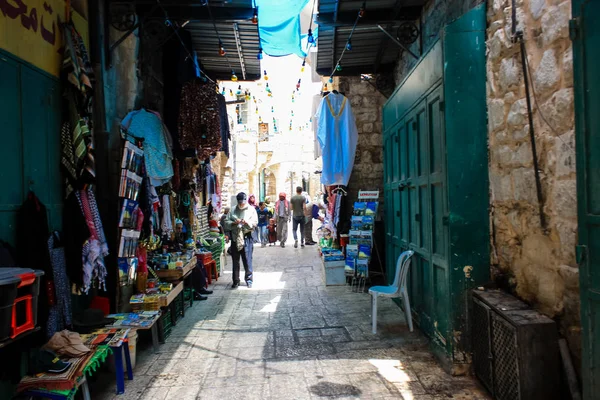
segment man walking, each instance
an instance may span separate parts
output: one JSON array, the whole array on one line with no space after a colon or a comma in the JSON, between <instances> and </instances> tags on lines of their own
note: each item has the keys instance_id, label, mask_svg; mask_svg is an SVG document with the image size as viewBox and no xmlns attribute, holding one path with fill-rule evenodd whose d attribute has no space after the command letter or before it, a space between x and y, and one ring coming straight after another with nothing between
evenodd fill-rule
<instances>
[{"instance_id":1,"label":"man walking","mask_svg":"<svg viewBox=\"0 0 600 400\"><path fill-rule=\"evenodd\" d=\"M271 212L266 208L266 204L264 202L260 202L257 210L258 220L258 231L261 244L261 247L265 248L268 241L268 232L267 228L269 221L273 216Z\"/></svg>"},{"instance_id":2,"label":"man walking","mask_svg":"<svg viewBox=\"0 0 600 400\"><path fill-rule=\"evenodd\" d=\"M248 288L252 288L253 278L253 268L252 264L253 246L252 232L258 226L258 217L255 208L247 204L247 195L241 191L236 197L238 205L228 214L225 222L226 228L230 230L232 234L232 240L231 251L233 267L233 278L232 289L236 289L239 285L240 281L240 256L245 269L245 281Z\"/></svg>"},{"instance_id":3,"label":"man walking","mask_svg":"<svg viewBox=\"0 0 600 400\"><path fill-rule=\"evenodd\" d=\"M277 220L277 238L280 242L281 247L284 249L288 234L288 224L291 218L290 205L286 198L286 194L282 191L279 195L279 199L276 203L275 209L275 213Z\"/></svg>"},{"instance_id":4,"label":"man walking","mask_svg":"<svg viewBox=\"0 0 600 400\"><path fill-rule=\"evenodd\" d=\"M304 248L305 246L304 237L305 239L305 218L306 198L302 194L303 188L299 186L296 189L296 195L292 197L291 201L291 205L293 214L293 235L295 242L294 247L297 248L298 244L297 228L300 227L301 241L301 247Z\"/></svg>"}]
</instances>

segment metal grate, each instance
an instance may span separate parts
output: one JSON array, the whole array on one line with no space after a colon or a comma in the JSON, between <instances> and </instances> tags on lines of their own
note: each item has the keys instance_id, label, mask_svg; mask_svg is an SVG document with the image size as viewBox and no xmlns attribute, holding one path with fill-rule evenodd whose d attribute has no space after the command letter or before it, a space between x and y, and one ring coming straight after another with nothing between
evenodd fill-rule
<instances>
[{"instance_id":1,"label":"metal grate","mask_svg":"<svg viewBox=\"0 0 600 400\"><path fill-rule=\"evenodd\" d=\"M473 299L472 341L473 345L473 364L475 373L488 390L493 393L493 383L492 364L490 342L490 321L489 308L476 299Z\"/></svg>"},{"instance_id":2,"label":"metal grate","mask_svg":"<svg viewBox=\"0 0 600 400\"><path fill-rule=\"evenodd\" d=\"M520 399L519 377L517 347L517 337L515 328L502 318L493 313L491 315L493 348L495 349L494 360L494 394L496 399L501 400L516 400Z\"/></svg>"}]
</instances>

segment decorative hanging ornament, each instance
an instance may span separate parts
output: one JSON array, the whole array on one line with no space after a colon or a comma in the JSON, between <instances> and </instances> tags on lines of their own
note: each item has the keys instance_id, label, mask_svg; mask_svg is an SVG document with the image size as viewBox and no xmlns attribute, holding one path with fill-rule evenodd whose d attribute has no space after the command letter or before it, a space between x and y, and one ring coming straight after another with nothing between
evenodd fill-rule
<instances>
[{"instance_id":1,"label":"decorative hanging ornament","mask_svg":"<svg viewBox=\"0 0 600 400\"><path fill-rule=\"evenodd\" d=\"M352 45L350 40L349 39L346 45L346 50L351 51L352 49Z\"/></svg>"},{"instance_id":2,"label":"decorative hanging ornament","mask_svg":"<svg viewBox=\"0 0 600 400\"><path fill-rule=\"evenodd\" d=\"M222 93L223 97L226 93L226 90L224 86L222 89L221 95Z\"/></svg>"},{"instance_id":3,"label":"decorative hanging ornament","mask_svg":"<svg viewBox=\"0 0 600 400\"><path fill-rule=\"evenodd\" d=\"M263 58L263 52L262 48L259 48L258 55L257 53L257 58L258 60L262 60Z\"/></svg>"},{"instance_id":4,"label":"decorative hanging ornament","mask_svg":"<svg viewBox=\"0 0 600 400\"><path fill-rule=\"evenodd\" d=\"M258 18L257 11L255 8L254 13L252 19L252 23L254 24L258 24Z\"/></svg>"},{"instance_id":5,"label":"decorative hanging ornament","mask_svg":"<svg viewBox=\"0 0 600 400\"><path fill-rule=\"evenodd\" d=\"M238 81L238 77L236 76L235 71L232 71L231 81L236 82Z\"/></svg>"},{"instance_id":6,"label":"decorative hanging ornament","mask_svg":"<svg viewBox=\"0 0 600 400\"><path fill-rule=\"evenodd\" d=\"M257 107L255 110L255 114L259 114L259 111Z\"/></svg>"},{"instance_id":7,"label":"decorative hanging ornament","mask_svg":"<svg viewBox=\"0 0 600 400\"><path fill-rule=\"evenodd\" d=\"M245 93L245 96L246 100L250 100L251 96L250 98L250 94L247 90Z\"/></svg>"},{"instance_id":8,"label":"decorative hanging ornament","mask_svg":"<svg viewBox=\"0 0 600 400\"><path fill-rule=\"evenodd\" d=\"M333 83L333 77L330 77L329 79L329 83Z\"/></svg>"},{"instance_id":9,"label":"decorative hanging ornament","mask_svg":"<svg viewBox=\"0 0 600 400\"><path fill-rule=\"evenodd\" d=\"M301 79L299 79L296 85L296 90L299 90L301 85Z\"/></svg>"},{"instance_id":10,"label":"decorative hanging ornament","mask_svg":"<svg viewBox=\"0 0 600 400\"><path fill-rule=\"evenodd\" d=\"M342 72L342 67L339 63L336 67L336 71L340 72L341 70Z\"/></svg>"},{"instance_id":11,"label":"decorative hanging ornament","mask_svg":"<svg viewBox=\"0 0 600 400\"><path fill-rule=\"evenodd\" d=\"M264 80L267 81L268 81L269 77L268 79L267 71L265 70L264 70Z\"/></svg>"},{"instance_id":12,"label":"decorative hanging ornament","mask_svg":"<svg viewBox=\"0 0 600 400\"><path fill-rule=\"evenodd\" d=\"M242 91L241 85L239 85L236 93L237 95L241 95Z\"/></svg>"},{"instance_id":13,"label":"decorative hanging ornament","mask_svg":"<svg viewBox=\"0 0 600 400\"><path fill-rule=\"evenodd\" d=\"M306 71L305 70L305 67L306 61L304 60L302 64L301 71L302 72Z\"/></svg>"},{"instance_id":14,"label":"decorative hanging ornament","mask_svg":"<svg viewBox=\"0 0 600 400\"><path fill-rule=\"evenodd\" d=\"M274 108L272 105L271 110L271 112L274 113ZM273 118L274 120L276 119L274 118Z\"/></svg>"},{"instance_id":15,"label":"decorative hanging ornament","mask_svg":"<svg viewBox=\"0 0 600 400\"><path fill-rule=\"evenodd\" d=\"M315 42L315 40L311 29L308 30L308 35L307 40L309 44L314 44Z\"/></svg>"},{"instance_id":16,"label":"decorative hanging ornament","mask_svg":"<svg viewBox=\"0 0 600 400\"><path fill-rule=\"evenodd\" d=\"M365 3L363 3L363 5L360 9L358 14L359 18L362 18L364 16L365 10Z\"/></svg>"},{"instance_id":17,"label":"decorative hanging ornament","mask_svg":"<svg viewBox=\"0 0 600 400\"><path fill-rule=\"evenodd\" d=\"M231 97L233 97L233 90L232 92L231 88L229 92Z\"/></svg>"},{"instance_id":18,"label":"decorative hanging ornament","mask_svg":"<svg viewBox=\"0 0 600 400\"><path fill-rule=\"evenodd\" d=\"M220 40L219 43L219 55L223 57L224 56L226 55L226 51L224 47L222 42Z\"/></svg>"},{"instance_id":19,"label":"decorative hanging ornament","mask_svg":"<svg viewBox=\"0 0 600 400\"><path fill-rule=\"evenodd\" d=\"M265 90L269 93L271 93L271 90L268 83L267 82Z\"/></svg>"}]
</instances>

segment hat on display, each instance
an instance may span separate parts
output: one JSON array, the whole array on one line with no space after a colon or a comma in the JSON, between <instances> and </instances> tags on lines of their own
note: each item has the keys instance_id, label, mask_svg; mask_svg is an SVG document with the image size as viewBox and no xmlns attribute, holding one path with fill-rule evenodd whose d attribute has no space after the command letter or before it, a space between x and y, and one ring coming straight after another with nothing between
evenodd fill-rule
<instances>
[{"instance_id":1,"label":"hat on display","mask_svg":"<svg viewBox=\"0 0 600 400\"><path fill-rule=\"evenodd\" d=\"M236 199L239 201L245 201L247 200L247 196L246 193L242 192L241 192L237 194Z\"/></svg>"},{"instance_id":2,"label":"hat on display","mask_svg":"<svg viewBox=\"0 0 600 400\"><path fill-rule=\"evenodd\" d=\"M29 365L29 375L35 375L46 372L53 373L61 373L67 370L71 366L70 362L63 361L52 351L45 349L38 349L30 352Z\"/></svg>"},{"instance_id":3,"label":"hat on display","mask_svg":"<svg viewBox=\"0 0 600 400\"><path fill-rule=\"evenodd\" d=\"M88 333L95 329L101 328L114 322L115 319L105 318L102 310L89 308L80 313L73 316L73 324L76 331L80 333Z\"/></svg>"},{"instance_id":4,"label":"hat on display","mask_svg":"<svg viewBox=\"0 0 600 400\"><path fill-rule=\"evenodd\" d=\"M60 331L62 332L55 333L48 343L44 347L44 349L50 350L58 354L73 357L78 357L91 351L88 347L83 344L83 341L78 332L73 332L66 330Z\"/></svg>"}]
</instances>

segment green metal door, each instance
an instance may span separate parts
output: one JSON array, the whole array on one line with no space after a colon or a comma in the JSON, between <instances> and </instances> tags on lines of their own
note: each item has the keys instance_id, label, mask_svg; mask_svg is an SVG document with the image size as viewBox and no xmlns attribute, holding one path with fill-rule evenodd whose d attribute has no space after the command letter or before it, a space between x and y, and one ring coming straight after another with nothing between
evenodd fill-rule
<instances>
[{"instance_id":1,"label":"green metal door","mask_svg":"<svg viewBox=\"0 0 600 400\"><path fill-rule=\"evenodd\" d=\"M62 188L60 172L60 93L58 80L5 53L0 51L0 120L2 124L2 144L0 148L0 222L0 238L14 244L16 225L16 215L29 190L33 190L47 208L50 229L60 229L62 218Z\"/></svg>"},{"instance_id":2,"label":"green metal door","mask_svg":"<svg viewBox=\"0 0 600 400\"><path fill-rule=\"evenodd\" d=\"M579 237L578 256L580 264L580 285L582 332L582 378L584 399L600 399L600 112L600 76L597 71L600 60L600 2L594 1L574 0L572 4L573 25L572 36L574 44L574 73L577 160L578 228Z\"/></svg>"}]
</instances>

